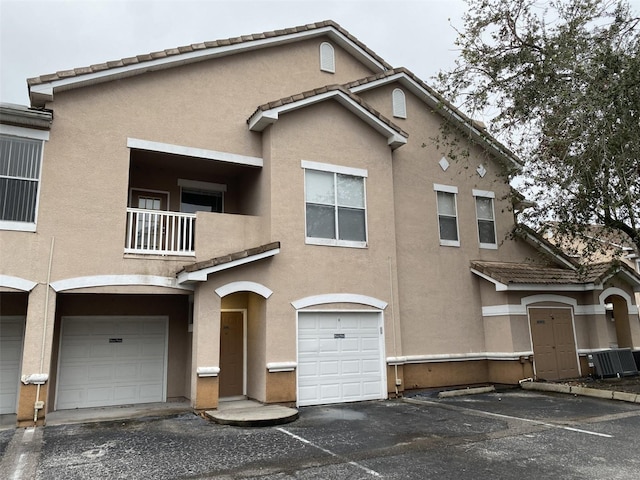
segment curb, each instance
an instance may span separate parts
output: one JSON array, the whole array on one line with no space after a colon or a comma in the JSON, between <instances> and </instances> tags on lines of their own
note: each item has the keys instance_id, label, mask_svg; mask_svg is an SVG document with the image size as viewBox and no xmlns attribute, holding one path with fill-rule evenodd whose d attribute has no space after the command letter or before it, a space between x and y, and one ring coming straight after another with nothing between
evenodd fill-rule
<instances>
[{"instance_id":1,"label":"curb","mask_svg":"<svg viewBox=\"0 0 640 480\"><path fill-rule=\"evenodd\" d=\"M438 398L448 398L469 395L479 394L484 393L495 392L495 386L486 386L484 387L479 387L439 392Z\"/></svg>"},{"instance_id":2,"label":"curb","mask_svg":"<svg viewBox=\"0 0 640 480\"><path fill-rule=\"evenodd\" d=\"M585 396L596 398L617 400L632 403L640 403L640 394L622 392L596 389L586 387L565 385L561 384L533 382L524 382L520 384L522 389L549 392L561 393Z\"/></svg>"}]
</instances>

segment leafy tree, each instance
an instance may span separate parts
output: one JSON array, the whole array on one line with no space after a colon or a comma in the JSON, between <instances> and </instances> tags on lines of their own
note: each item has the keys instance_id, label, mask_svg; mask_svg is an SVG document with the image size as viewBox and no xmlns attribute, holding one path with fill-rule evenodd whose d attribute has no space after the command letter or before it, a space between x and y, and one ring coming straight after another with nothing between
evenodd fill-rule
<instances>
[{"instance_id":1,"label":"leafy tree","mask_svg":"<svg viewBox=\"0 0 640 480\"><path fill-rule=\"evenodd\" d=\"M640 250L640 18L634 17L626 0L467 0L468 8L457 42L460 55L453 70L438 74L437 87L448 97L458 102L461 110L476 118L480 115L489 119L490 131L523 161L522 185L518 185L536 205L522 214L524 222L536 228L552 219L559 234L586 240L591 251L601 247L601 242L591 242L590 225L596 223L611 235L627 238ZM448 146L460 145L445 125L440 138L449 138Z\"/></svg>"}]
</instances>

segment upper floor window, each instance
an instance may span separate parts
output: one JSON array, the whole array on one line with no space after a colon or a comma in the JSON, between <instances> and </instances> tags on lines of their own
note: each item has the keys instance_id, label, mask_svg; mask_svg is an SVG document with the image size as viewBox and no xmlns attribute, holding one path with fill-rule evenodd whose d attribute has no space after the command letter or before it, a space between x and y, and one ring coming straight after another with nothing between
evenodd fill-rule
<instances>
[{"instance_id":1,"label":"upper floor window","mask_svg":"<svg viewBox=\"0 0 640 480\"><path fill-rule=\"evenodd\" d=\"M365 247L367 240L365 181L367 174L366 170L331 165L314 162L303 161L302 166L305 170L305 202L306 224L306 242L311 244Z\"/></svg>"},{"instance_id":2,"label":"upper floor window","mask_svg":"<svg viewBox=\"0 0 640 480\"><path fill-rule=\"evenodd\" d=\"M320 46L320 70L331 73L335 73L335 54L333 46L327 42L323 42Z\"/></svg>"},{"instance_id":3,"label":"upper floor window","mask_svg":"<svg viewBox=\"0 0 640 480\"><path fill-rule=\"evenodd\" d=\"M447 246L460 246L457 215L457 209L456 196L458 192L458 188L454 186L440 185L434 183L434 187L437 197L437 205L440 245Z\"/></svg>"},{"instance_id":4,"label":"upper floor window","mask_svg":"<svg viewBox=\"0 0 640 480\"><path fill-rule=\"evenodd\" d=\"M494 214L494 201L495 193L487 191L473 190L473 194L475 198L479 244L480 248L497 249L495 221Z\"/></svg>"},{"instance_id":5,"label":"upper floor window","mask_svg":"<svg viewBox=\"0 0 640 480\"><path fill-rule=\"evenodd\" d=\"M393 116L399 118L407 118L406 107L406 100L404 92L401 89L395 88L392 93L392 100Z\"/></svg>"},{"instance_id":6,"label":"upper floor window","mask_svg":"<svg viewBox=\"0 0 640 480\"><path fill-rule=\"evenodd\" d=\"M178 184L181 190L181 200L180 211L184 213L195 213L198 211L221 213L224 211L224 194L227 185L207 182L183 179L179 179Z\"/></svg>"},{"instance_id":7,"label":"upper floor window","mask_svg":"<svg viewBox=\"0 0 640 480\"><path fill-rule=\"evenodd\" d=\"M28 231L35 231L36 227L37 211L42 158L43 140L48 138L48 132L34 132L34 136L43 138L29 138L4 134L0 134L0 229ZM27 131L27 129L12 127L17 132Z\"/></svg>"}]
</instances>

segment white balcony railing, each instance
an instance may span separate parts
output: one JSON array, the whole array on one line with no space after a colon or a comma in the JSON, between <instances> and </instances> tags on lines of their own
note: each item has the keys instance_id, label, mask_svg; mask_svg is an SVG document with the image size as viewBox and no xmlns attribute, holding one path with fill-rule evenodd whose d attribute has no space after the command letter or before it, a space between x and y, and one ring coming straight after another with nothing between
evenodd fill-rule
<instances>
[{"instance_id":1,"label":"white balcony railing","mask_svg":"<svg viewBox=\"0 0 640 480\"><path fill-rule=\"evenodd\" d=\"M133 208L127 208L127 230L125 248L125 253L149 254L158 255L195 255L194 239L196 214L152 210Z\"/></svg>"}]
</instances>

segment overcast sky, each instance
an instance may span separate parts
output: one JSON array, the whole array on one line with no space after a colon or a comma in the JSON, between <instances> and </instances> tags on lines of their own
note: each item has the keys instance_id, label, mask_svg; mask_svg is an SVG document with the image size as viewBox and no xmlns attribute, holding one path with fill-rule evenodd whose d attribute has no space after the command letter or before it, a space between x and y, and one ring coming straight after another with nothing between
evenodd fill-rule
<instances>
[{"instance_id":1,"label":"overcast sky","mask_svg":"<svg viewBox=\"0 0 640 480\"><path fill-rule=\"evenodd\" d=\"M394 67L406 67L427 82L440 70L451 68L457 55L454 45L456 35L454 27L462 28L461 17L466 5L463 0L128 0L0 0L0 101L29 105L26 78L190 44L285 28L330 19L336 21ZM640 13L640 0L630 0L633 9Z\"/></svg>"},{"instance_id":2,"label":"overcast sky","mask_svg":"<svg viewBox=\"0 0 640 480\"><path fill-rule=\"evenodd\" d=\"M448 20L461 27L460 18L465 6L463 0L346 0L336 1L304 0L77 0L0 0L0 101L28 105L26 78L189 44L296 26L332 18L394 67L405 66L426 81L440 69L451 66L456 55L454 48L455 33Z\"/></svg>"}]
</instances>

